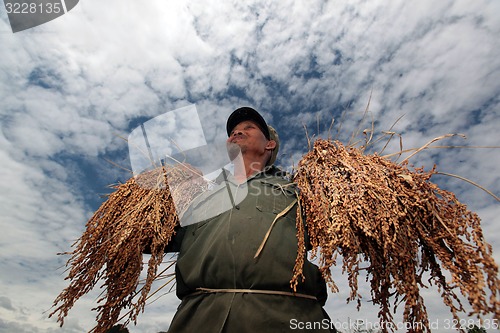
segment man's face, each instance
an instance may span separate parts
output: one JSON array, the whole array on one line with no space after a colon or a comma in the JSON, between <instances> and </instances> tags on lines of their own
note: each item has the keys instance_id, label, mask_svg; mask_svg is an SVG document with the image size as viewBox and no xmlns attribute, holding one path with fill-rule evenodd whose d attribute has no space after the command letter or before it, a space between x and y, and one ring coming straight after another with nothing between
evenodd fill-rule
<instances>
[{"instance_id":1,"label":"man's face","mask_svg":"<svg viewBox=\"0 0 500 333\"><path fill-rule=\"evenodd\" d=\"M227 140L228 146L230 150L231 145L237 145L241 151L242 154L249 154L253 155L258 156L264 155L269 149L269 145L270 141L266 138L264 134L256 123L250 120L244 121L235 126Z\"/></svg>"}]
</instances>

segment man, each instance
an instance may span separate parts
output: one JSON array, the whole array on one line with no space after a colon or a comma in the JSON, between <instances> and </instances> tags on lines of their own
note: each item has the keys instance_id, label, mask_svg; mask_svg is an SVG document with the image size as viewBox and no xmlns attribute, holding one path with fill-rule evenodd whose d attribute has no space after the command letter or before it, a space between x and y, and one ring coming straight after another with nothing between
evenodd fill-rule
<instances>
[{"instance_id":1,"label":"man","mask_svg":"<svg viewBox=\"0 0 500 333\"><path fill-rule=\"evenodd\" d=\"M327 298L326 286L317 267L305 259L304 268L305 282L298 284L295 294L290 285L297 253L296 220L297 199L295 186L274 165L279 147L279 139L273 128L268 126L260 114L252 108L244 107L234 111L227 120L228 152L235 164L234 176L224 171L218 185L193 202L183 218L201 222L188 225L180 230L168 250L179 251L176 267L176 295L182 300L170 326L169 332L290 332L302 328L310 328L307 332L329 332L330 319L322 308ZM213 210L223 206L222 201L229 195L229 205L215 214ZM242 156L238 163L237 154ZM207 219L202 216L213 216Z\"/></svg>"}]
</instances>

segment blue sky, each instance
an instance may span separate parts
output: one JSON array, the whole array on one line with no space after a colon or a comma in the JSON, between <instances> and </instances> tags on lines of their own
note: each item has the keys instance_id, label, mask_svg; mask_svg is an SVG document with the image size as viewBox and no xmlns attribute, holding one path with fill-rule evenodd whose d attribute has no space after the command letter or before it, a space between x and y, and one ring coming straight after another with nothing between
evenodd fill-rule
<instances>
[{"instance_id":1,"label":"blue sky","mask_svg":"<svg viewBox=\"0 0 500 333\"><path fill-rule=\"evenodd\" d=\"M67 284L63 266L67 258L55 254L67 250L83 231L85 223L102 201L101 194L109 192L108 184L126 180L131 175L105 161L109 160L129 168L127 143L123 140L139 123L180 107L196 104L207 138L224 138L225 120L232 110L243 105L254 106L277 129L283 142L278 163L287 167L298 162L307 149L304 125L310 135L327 136L331 121L335 118L334 137L340 124L339 138L346 143L370 100L369 118L362 128L370 128L373 118L376 134L388 130L401 117L392 130L402 136L404 148L416 148L445 133L464 133L467 139L457 137L438 143L473 146L499 146L500 112L500 2L496 1L361 1L188 1L180 2L112 0L104 2L84 0L66 14L46 24L13 35L5 11L0 10L0 205L2 210L0 248L0 332L81 332L93 328L95 294L78 301L62 329L47 315L54 298ZM414 165L461 175L500 195L500 150L491 148L425 150L410 160ZM480 215L486 238L492 246L496 260L500 263L500 205L490 195L460 180L441 176L434 178L442 187L456 193L459 199ZM376 309L364 301L360 312L345 302L349 292L346 279L339 270L335 276L341 291L330 295L326 309L334 321L345 322L359 318L376 323ZM164 296L149 307L130 332L154 332L166 329L178 303L174 294ZM440 321L440 329L450 316L434 288L424 292L432 322ZM385 152L397 152L399 139L394 139ZM370 297L368 284L360 286L366 301Z\"/></svg>"}]
</instances>

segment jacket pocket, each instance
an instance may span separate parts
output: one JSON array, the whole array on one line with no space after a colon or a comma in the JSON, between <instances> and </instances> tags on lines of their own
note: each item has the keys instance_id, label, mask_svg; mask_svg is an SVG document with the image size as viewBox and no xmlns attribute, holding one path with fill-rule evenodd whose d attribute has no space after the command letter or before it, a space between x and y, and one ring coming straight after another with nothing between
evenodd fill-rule
<instances>
[{"instance_id":1,"label":"jacket pocket","mask_svg":"<svg viewBox=\"0 0 500 333\"><path fill-rule=\"evenodd\" d=\"M276 215L284 211L289 205L293 203L296 198L296 194L295 190L296 188L295 184L291 183L287 184L282 184L270 182L265 180L261 180L261 187L260 185L261 192L257 199L256 205L256 209L262 212L271 213Z\"/></svg>"}]
</instances>

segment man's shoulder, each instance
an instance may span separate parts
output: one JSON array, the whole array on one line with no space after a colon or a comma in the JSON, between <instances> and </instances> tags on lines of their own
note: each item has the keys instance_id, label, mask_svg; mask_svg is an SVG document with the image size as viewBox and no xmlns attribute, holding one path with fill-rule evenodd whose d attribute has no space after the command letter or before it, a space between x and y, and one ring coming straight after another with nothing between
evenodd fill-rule
<instances>
[{"instance_id":1,"label":"man's shoulder","mask_svg":"<svg viewBox=\"0 0 500 333\"><path fill-rule=\"evenodd\" d=\"M271 167L264 172L257 178L260 182L280 188L293 195L297 190L297 186L295 182L293 182L292 177L289 173L280 169L276 167Z\"/></svg>"},{"instance_id":2,"label":"man's shoulder","mask_svg":"<svg viewBox=\"0 0 500 333\"><path fill-rule=\"evenodd\" d=\"M274 166L269 167L264 170L262 174L266 177L272 177L285 180L286 181L291 182L292 176L291 174L273 165Z\"/></svg>"}]
</instances>

